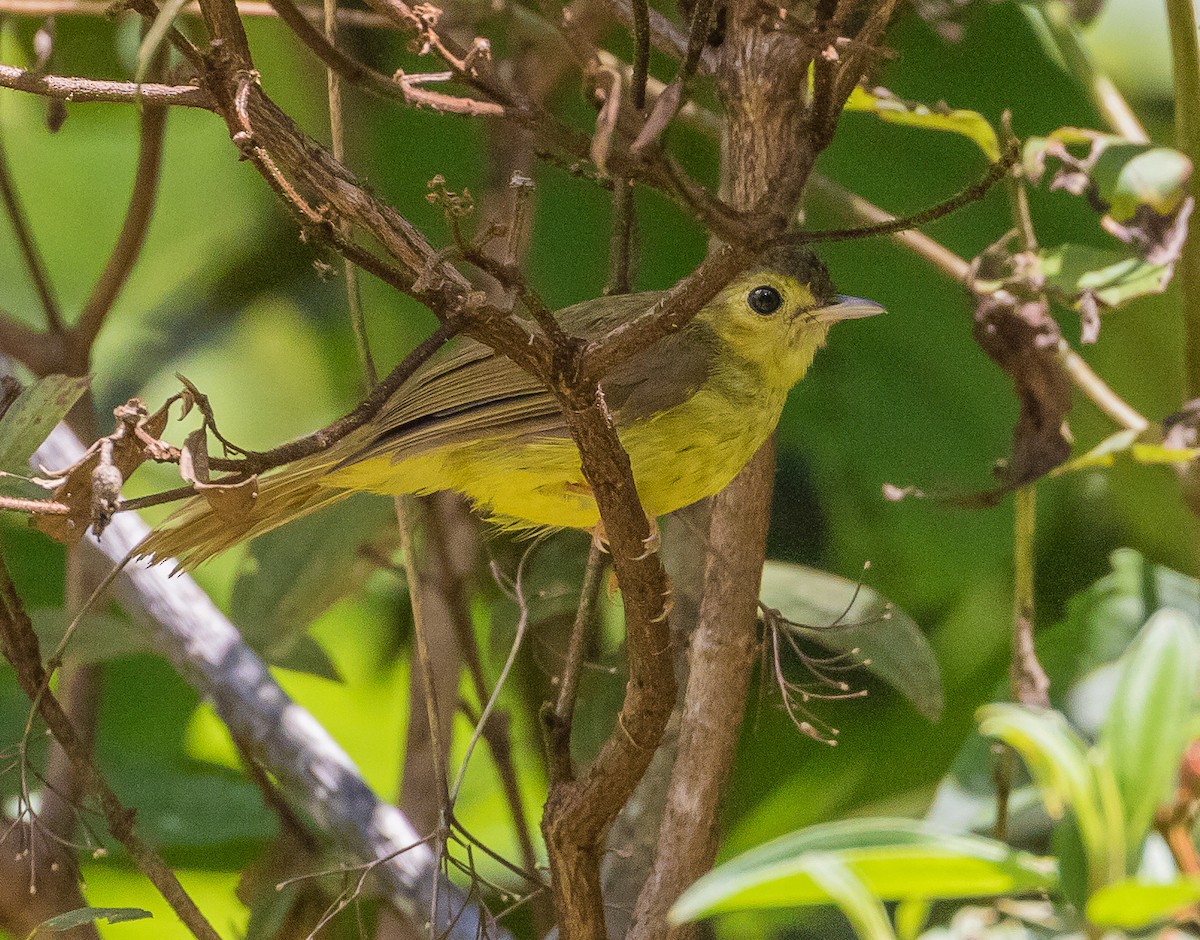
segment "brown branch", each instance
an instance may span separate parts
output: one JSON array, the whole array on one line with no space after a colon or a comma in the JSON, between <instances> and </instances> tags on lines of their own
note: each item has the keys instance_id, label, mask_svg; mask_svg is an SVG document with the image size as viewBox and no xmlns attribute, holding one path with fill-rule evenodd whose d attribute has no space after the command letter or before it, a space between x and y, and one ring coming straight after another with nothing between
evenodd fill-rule
<instances>
[{"instance_id":1,"label":"brown branch","mask_svg":"<svg viewBox=\"0 0 1200 940\"><path fill-rule=\"evenodd\" d=\"M681 60L686 60L689 49L689 37L668 18L656 10L650 8L648 21L650 38L654 47L665 54ZM634 28L634 11L631 0L607 0L607 5L623 25L630 29ZM698 70L702 73L712 73L716 70L717 53L711 48L704 46L699 55Z\"/></svg>"},{"instance_id":2,"label":"brown branch","mask_svg":"<svg viewBox=\"0 0 1200 940\"><path fill-rule=\"evenodd\" d=\"M164 107L145 105L140 113L140 142L137 166L129 205L122 229L107 263L92 291L71 334L67 367L71 374L87 374L92 347L108 314L130 275L142 249L156 202L168 110Z\"/></svg>"},{"instance_id":3,"label":"brown branch","mask_svg":"<svg viewBox=\"0 0 1200 940\"><path fill-rule=\"evenodd\" d=\"M53 501L13 497L0 495L0 510L14 511L42 515L71 515L71 506Z\"/></svg>"},{"instance_id":4,"label":"brown branch","mask_svg":"<svg viewBox=\"0 0 1200 940\"><path fill-rule=\"evenodd\" d=\"M451 75L435 76L405 76L398 73L396 81L354 59L330 42L309 20L297 5L288 0L270 0L273 7L284 22L308 48L343 80L383 97L401 101L412 106L426 106L437 110L475 116L505 116L504 107L488 102L479 102L454 96L428 92L416 87L424 81L449 79Z\"/></svg>"},{"instance_id":5,"label":"brown branch","mask_svg":"<svg viewBox=\"0 0 1200 940\"><path fill-rule=\"evenodd\" d=\"M547 748L550 758L552 780L570 780L574 775L570 752L570 740L579 679L583 665L585 645L601 586L604 563L602 552L597 542L593 540L588 556L577 609L563 666L559 679L559 693L551 715L544 716L543 721L547 727Z\"/></svg>"},{"instance_id":6,"label":"brown branch","mask_svg":"<svg viewBox=\"0 0 1200 940\"><path fill-rule=\"evenodd\" d=\"M920 227L947 216L972 203L982 200L995 185L1008 177L1010 169L1020 157L1020 144L1013 142L998 161L990 165L988 171L982 179L949 198L916 213L899 218L887 216L864 226L840 229L825 229L816 231L790 233L775 239L776 243L810 244L894 235Z\"/></svg>"},{"instance_id":7,"label":"brown branch","mask_svg":"<svg viewBox=\"0 0 1200 940\"><path fill-rule=\"evenodd\" d=\"M215 110L215 103L208 91L198 86L110 81L37 74L12 66L0 64L0 87L16 90L54 99L77 103L97 102L159 104Z\"/></svg>"},{"instance_id":8,"label":"brown branch","mask_svg":"<svg viewBox=\"0 0 1200 940\"><path fill-rule=\"evenodd\" d=\"M39 644L23 605L14 588L2 556L0 556L0 645L5 656L14 668L18 682L27 696L36 704L38 713L71 761L80 785L98 801L112 835L126 848L134 862L161 894L188 929L199 940L221 940L163 860L133 831L134 813L123 806L101 775L92 757L49 687L49 678L43 668Z\"/></svg>"},{"instance_id":9,"label":"brown branch","mask_svg":"<svg viewBox=\"0 0 1200 940\"><path fill-rule=\"evenodd\" d=\"M49 16L91 16L109 18L113 13L113 3L109 0L0 0L0 13L41 18ZM338 9L337 16L338 25L368 29L396 29L395 24L389 18L367 11L352 9ZM273 18L278 15L267 0L239 0L237 7L240 16ZM320 20L322 12L317 6L301 5L300 9L306 18L315 22ZM179 15L195 17L200 15L199 4L194 2L184 6Z\"/></svg>"},{"instance_id":10,"label":"brown branch","mask_svg":"<svg viewBox=\"0 0 1200 940\"><path fill-rule=\"evenodd\" d=\"M388 400L418 368L458 331L456 325L443 323L425 340L411 351L399 365L382 381L373 387L370 393L355 409L323 428L311 434L267 451L247 453L244 458L230 459L209 456L209 464L212 469L249 476L321 452L373 419ZM158 494L143 500L150 500L167 494Z\"/></svg>"},{"instance_id":11,"label":"brown branch","mask_svg":"<svg viewBox=\"0 0 1200 940\"><path fill-rule=\"evenodd\" d=\"M27 271L40 299L49 329L55 333L61 334L65 328L60 309L43 259L33 234L12 177L2 135L0 135L0 197L3 201L12 227L16 235Z\"/></svg>"},{"instance_id":12,"label":"brown branch","mask_svg":"<svg viewBox=\"0 0 1200 940\"><path fill-rule=\"evenodd\" d=\"M650 16L648 0L630 0L632 9L634 47L631 90L635 109L642 111L646 105L646 89L649 66L650 38Z\"/></svg>"},{"instance_id":13,"label":"brown branch","mask_svg":"<svg viewBox=\"0 0 1200 940\"><path fill-rule=\"evenodd\" d=\"M665 337L683 328L729 281L736 273L745 268L754 254L744 249L726 247L713 254L694 272L683 280L649 310L635 319L615 327L599 339L589 343L582 352L580 373L589 380L597 380L618 364Z\"/></svg>"},{"instance_id":14,"label":"brown branch","mask_svg":"<svg viewBox=\"0 0 1200 940\"><path fill-rule=\"evenodd\" d=\"M759 650L756 617L743 614L757 605L774 477L775 453L773 442L764 447L731 485L714 499L701 605L688 650L688 677L680 722L679 748L659 832L657 857L637 901L629 940L645 940L667 936L666 913L685 888L711 867L717 849L721 803L732 767L752 670ZM738 546L730 553L720 546Z\"/></svg>"}]
</instances>

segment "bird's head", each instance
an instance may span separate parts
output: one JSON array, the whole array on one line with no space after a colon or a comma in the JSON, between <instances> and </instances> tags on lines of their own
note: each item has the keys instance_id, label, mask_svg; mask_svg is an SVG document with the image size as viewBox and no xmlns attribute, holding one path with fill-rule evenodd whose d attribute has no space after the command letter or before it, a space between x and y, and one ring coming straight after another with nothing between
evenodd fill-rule
<instances>
[{"instance_id":1,"label":"bird's head","mask_svg":"<svg viewBox=\"0 0 1200 940\"><path fill-rule=\"evenodd\" d=\"M773 380L787 388L800 380L835 322L881 314L885 308L871 301L836 294L827 269L811 251L797 246L779 246L763 254L757 263L728 284L701 314L729 350L769 371Z\"/></svg>"}]
</instances>

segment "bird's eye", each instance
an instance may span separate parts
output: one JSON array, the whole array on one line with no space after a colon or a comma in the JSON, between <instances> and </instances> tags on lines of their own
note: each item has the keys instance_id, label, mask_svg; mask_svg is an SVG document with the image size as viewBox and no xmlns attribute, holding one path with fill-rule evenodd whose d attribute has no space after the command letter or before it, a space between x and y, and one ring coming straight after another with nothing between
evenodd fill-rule
<instances>
[{"instance_id":1,"label":"bird's eye","mask_svg":"<svg viewBox=\"0 0 1200 940\"><path fill-rule=\"evenodd\" d=\"M752 289L747 298L747 302L752 310L761 315L769 315L778 310L783 303L783 299L779 291L772 287L764 285Z\"/></svg>"}]
</instances>

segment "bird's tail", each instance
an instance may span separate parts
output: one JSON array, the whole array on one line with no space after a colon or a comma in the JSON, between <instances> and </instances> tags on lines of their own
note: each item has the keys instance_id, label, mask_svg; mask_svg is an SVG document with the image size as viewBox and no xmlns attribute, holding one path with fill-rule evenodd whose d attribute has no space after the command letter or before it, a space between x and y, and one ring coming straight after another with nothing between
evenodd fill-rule
<instances>
[{"instance_id":1,"label":"bird's tail","mask_svg":"<svg viewBox=\"0 0 1200 940\"><path fill-rule=\"evenodd\" d=\"M177 560L178 570L190 570L207 560L235 545L263 534L349 496L352 491L320 484L321 478L337 463L326 454L319 454L298 461L261 479L252 508L243 514L216 513L203 495L192 498L142 541L135 551L135 557L150 559L153 565L172 558Z\"/></svg>"}]
</instances>

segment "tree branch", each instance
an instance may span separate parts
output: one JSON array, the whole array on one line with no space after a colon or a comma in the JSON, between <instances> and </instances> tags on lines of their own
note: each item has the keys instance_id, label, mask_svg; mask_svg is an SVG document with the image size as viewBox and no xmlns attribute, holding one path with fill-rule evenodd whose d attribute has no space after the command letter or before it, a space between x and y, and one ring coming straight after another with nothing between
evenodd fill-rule
<instances>
[{"instance_id":1,"label":"tree branch","mask_svg":"<svg viewBox=\"0 0 1200 940\"><path fill-rule=\"evenodd\" d=\"M127 850L137 866L155 886L190 932L199 940L220 940L219 936L196 906L173 873L162 860L133 830L134 813L124 807L100 774L88 749L79 738L62 707L49 688L50 680L43 667L37 637L13 586L2 556L0 554L0 641L5 656L13 666L19 683L70 760L81 787L97 799L111 833Z\"/></svg>"},{"instance_id":2,"label":"tree branch","mask_svg":"<svg viewBox=\"0 0 1200 940\"><path fill-rule=\"evenodd\" d=\"M77 103L104 102L134 104L138 103L168 105L215 110L215 102L205 89L197 86L111 81L37 74L12 66L0 64L0 87L26 92L44 97Z\"/></svg>"}]
</instances>

